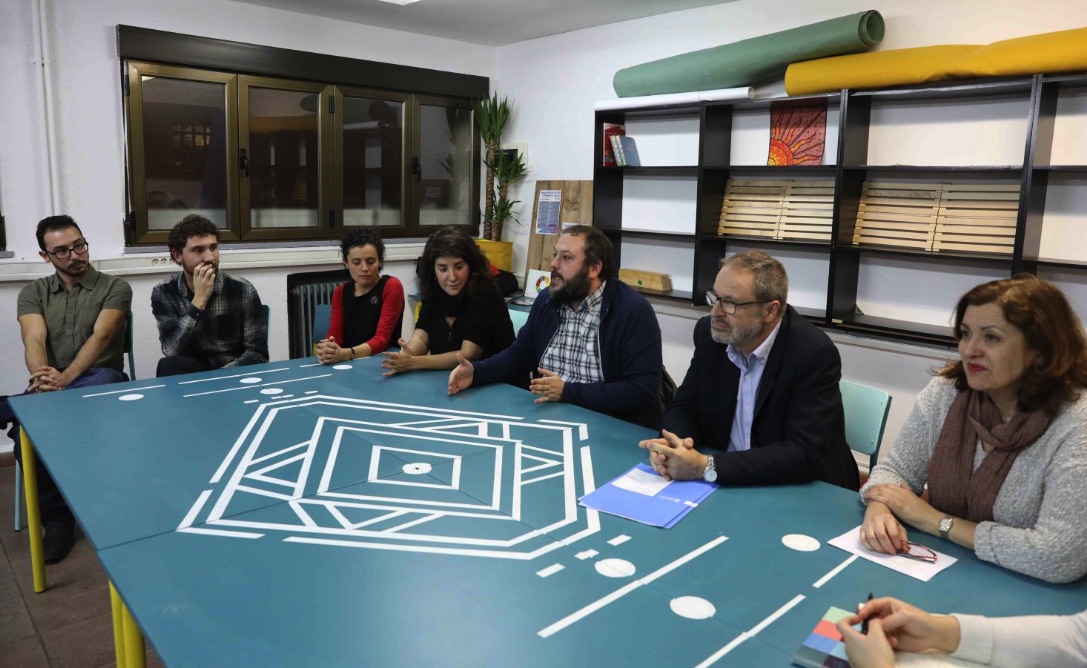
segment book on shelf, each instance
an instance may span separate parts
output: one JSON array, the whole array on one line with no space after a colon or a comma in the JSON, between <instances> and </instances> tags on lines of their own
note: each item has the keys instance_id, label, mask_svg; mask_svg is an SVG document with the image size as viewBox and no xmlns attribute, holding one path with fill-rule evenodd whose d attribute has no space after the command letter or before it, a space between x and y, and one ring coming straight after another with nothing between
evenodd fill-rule
<instances>
[{"instance_id":1,"label":"book on shelf","mask_svg":"<svg viewBox=\"0 0 1087 668\"><path fill-rule=\"evenodd\" d=\"M636 167L641 167L640 160L636 143L633 137L625 136L619 137L621 145L621 151L625 166Z\"/></svg>"},{"instance_id":2,"label":"book on shelf","mask_svg":"<svg viewBox=\"0 0 1087 668\"><path fill-rule=\"evenodd\" d=\"M625 166L626 164L621 141L621 136L617 135L613 135L609 138L612 145L615 166Z\"/></svg>"},{"instance_id":3,"label":"book on shelf","mask_svg":"<svg viewBox=\"0 0 1087 668\"><path fill-rule=\"evenodd\" d=\"M614 149L612 137L625 135L625 125L612 123L603 123L603 166L618 166Z\"/></svg>"}]
</instances>

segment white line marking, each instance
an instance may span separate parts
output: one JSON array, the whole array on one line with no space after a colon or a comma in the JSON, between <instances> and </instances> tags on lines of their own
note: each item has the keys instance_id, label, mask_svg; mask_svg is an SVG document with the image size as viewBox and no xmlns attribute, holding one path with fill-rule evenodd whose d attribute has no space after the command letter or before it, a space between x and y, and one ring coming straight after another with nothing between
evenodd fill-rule
<instances>
[{"instance_id":1,"label":"white line marking","mask_svg":"<svg viewBox=\"0 0 1087 668\"><path fill-rule=\"evenodd\" d=\"M546 638L626 595L637 588L648 584L683 565L727 540L727 536L720 536L715 539L644 577L632 582L604 597L584 607L538 632L539 637Z\"/></svg>"},{"instance_id":2,"label":"white line marking","mask_svg":"<svg viewBox=\"0 0 1087 668\"><path fill-rule=\"evenodd\" d=\"M285 380L283 381L277 381L266 383L261 384L260 387L264 387L274 385L279 385L289 383L298 382L306 380L310 380L328 377L333 375L330 373L316 376Z\"/></svg>"},{"instance_id":3,"label":"white line marking","mask_svg":"<svg viewBox=\"0 0 1087 668\"><path fill-rule=\"evenodd\" d=\"M597 550L591 549L580 552L575 555L577 559L582 560L588 559L594 557L599 554Z\"/></svg>"},{"instance_id":4,"label":"white line marking","mask_svg":"<svg viewBox=\"0 0 1087 668\"><path fill-rule=\"evenodd\" d=\"M251 400L247 400L243 402L245 404L249 404L258 403L261 401L258 399L255 399Z\"/></svg>"},{"instance_id":5,"label":"white line marking","mask_svg":"<svg viewBox=\"0 0 1087 668\"><path fill-rule=\"evenodd\" d=\"M263 537L265 534L257 533L241 532L227 531L194 527L191 527L179 530L184 532L240 538L255 539Z\"/></svg>"},{"instance_id":6,"label":"white line marking","mask_svg":"<svg viewBox=\"0 0 1087 668\"><path fill-rule=\"evenodd\" d=\"M195 380L179 381L179 385L200 383L217 381L232 378L249 377L273 373L286 371L290 370L289 366L284 368L263 370L259 372L250 371L243 373L225 376L217 376L213 378L199 379Z\"/></svg>"},{"instance_id":7,"label":"white line marking","mask_svg":"<svg viewBox=\"0 0 1087 668\"><path fill-rule=\"evenodd\" d=\"M206 490L201 493L196 502L182 521L178 528L179 529L189 528L192 525L204 504L213 492L213 490Z\"/></svg>"},{"instance_id":8,"label":"white line marking","mask_svg":"<svg viewBox=\"0 0 1087 668\"><path fill-rule=\"evenodd\" d=\"M557 542L550 543L530 553L515 553L499 551L455 548L448 548L411 545L400 545L311 538L303 537L287 537L283 542L303 543L395 551L472 556L528 561L561 547L563 543Z\"/></svg>"},{"instance_id":9,"label":"white line marking","mask_svg":"<svg viewBox=\"0 0 1087 668\"><path fill-rule=\"evenodd\" d=\"M540 570L536 573L539 577L544 578L548 577L564 569L564 565L557 563Z\"/></svg>"},{"instance_id":10,"label":"white line marking","mask_svg":"<svg viewBox=\"0 0 1087 668\"><path fill-rule=\"evenodd\" d=\"M790 601L766 618L756 626L750 630L742 633L716 652L696 666L696 668L703 668L711 665L727 654L737 646L748 639L752 638L791 609L806 598L804 595L798 595Z\"/></svg>"},{"instance_id":11,"label":"white line marking","mask_svg":"<svg viewBox=\"0 0 1087 668\"><path fill-rule=\"evenodd\" d=\"M558 477L565 475L565 471L561 471L543 476L537 478L531 479L522 479L522 486L553 478ZM527 472L526 470L521 473Z\"/></svg>"},{"instance_id":12,"label":"white line marking","mask_svg":"<svg viewBox=\"0 0 1087 668\"><path fill-rule=\"evenodd\" d=\"M748 634L746 632L742 633L712 655L696 666L696 668L704 668L711 665L724 656L741 643L748 639Z\"/></svg>"},{"instance_id":13,"label":"white line marking","mask_svg":"<svg viewBox=\"0 0 1087 668\"><path fill-rule=\"evenodd\" d=\"M606 542L613 546L618 546L630 540L632 537L625 535L621 534L612 539Z\"/></svg>"},{"instance_id":14,"label":"white line marking","mask_svg":"<svg viewBox=\"0 0 1087 668\"><path fill-rule=\"evenodd\" d=\"M445 515L441 513L437 513L435 514L427 515L415 520L407 522L385 530L385 533L391 533L398 532L404 529L437 519L441 518Z\"/></svg>"},{"instance_id":15,"label":"white line marking","mask_svg":"<svg viewBox=\"0 0 1087 668\"><path fill-rule=\"evenodd\" d=\"M82 395L83 398L102 396L117 394L130 393L165 387L165 384L161 385L158 385L120 390L88 394Z\"/></svg>"},{"instance_id":16,"label":"white line marking","mask_svg":"<svg viewBox=\"0 0 1087 668\"><path fill-rule=\"evenodd\" d=\"M305 394L308 395L316 394L320 391L314 390L310 390L312 391L306 391Z\"/></svg>"},{"instance_id":17,"label":"white line marking","mask_svg":"<svg viewBox=\"0 0 1087 668\"><path fill-rule=\"evenodd\" d=\"M274 385L279 385L287 383L299 382L327 377L333 374L324 374L316 376L307 377L254 385L248 385L217 390L183 395L183 398L188 398L207 395L259 388ZM199 382L197 381L187 381L190 382Z\"/></svg>"},{"instance_id":18,"label":"white line marking","mask_svg":"<svg viewBox=\"0 0 1087 668\"><path fill-rule=\"evenodd\" d=\"M748 632L749 637L753 637L779 618L806 598L804 595L798 595L769 616Z\"/></svg>"},{"instance_id":19,"label":"white line marking","mask_svg":"<svg viewBox=\"0 0 1087 668\"><path fill-rule=\"evenodd\" d=\"M813 584L813 588L819 588L828 581L857 559L859 555L852 555Z\"/></svg>"}]
</instances>

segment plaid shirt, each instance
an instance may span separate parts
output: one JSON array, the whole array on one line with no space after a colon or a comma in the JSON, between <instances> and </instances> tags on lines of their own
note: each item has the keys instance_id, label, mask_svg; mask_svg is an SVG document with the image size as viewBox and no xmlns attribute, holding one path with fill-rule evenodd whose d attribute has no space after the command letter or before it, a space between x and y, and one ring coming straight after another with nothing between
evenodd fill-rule
<instances>
[{"instance_id":1,"label":"plaid shirt","mask_svg":"<svg viewBox=\"0 0 1087 668\"><path fill-rule=\"evenodd\" d=\"M583 300L576 311L567 304L561 305L558 310L559 327L540 360L540 367L554 372L565 382L587 383L602 382L604 378L600 363L600 350L599 333L601 321L601 309L604 291L604 284Z\"/></svg>"},{"instance_id":2,"label":"plaid shirt","mask_svg":"<svg viewBox=\"0 0 1087 668\"><path fill-rule=\"evenodd\" d=\"M204 361L212 368L218 368L266 362L268 358L267 341L267 326L259 296L253 286L247 280L218 271L216 275L214 291L203 312L191 304L192 296L182 272L164 280L153 288L151 299L153 313L157 322L163 353L168 356L181 355Z\"/></svg>"}]
</instances>

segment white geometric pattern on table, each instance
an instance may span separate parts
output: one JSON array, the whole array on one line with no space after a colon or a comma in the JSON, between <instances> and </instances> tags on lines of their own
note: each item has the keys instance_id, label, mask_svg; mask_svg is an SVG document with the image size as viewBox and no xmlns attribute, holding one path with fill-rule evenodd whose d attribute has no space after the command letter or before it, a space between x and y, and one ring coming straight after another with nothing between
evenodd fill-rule
<instances>
[{"instance_id":1,"label":"white geometric pattern on table","mask_svg":"<svg viewBox=\"0 0 1087 668\"><path fill-rule=\"evenodd\" d=\"M579 507L577 499L595 488L586 424L526 419L316 394L259 404L243 432L224 445L227 455L176 530L246 539L270 539L345 547L441 553L529 560L600 531L597 513Z\"/></svg>"}]
</instances>

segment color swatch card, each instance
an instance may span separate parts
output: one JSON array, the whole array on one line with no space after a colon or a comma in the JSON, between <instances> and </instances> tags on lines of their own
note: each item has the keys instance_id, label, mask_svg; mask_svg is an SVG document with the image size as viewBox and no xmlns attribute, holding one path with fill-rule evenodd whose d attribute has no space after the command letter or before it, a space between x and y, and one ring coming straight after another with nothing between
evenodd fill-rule
<instances>
[{"instance_id":1,"label":"color swatch card","mask_svg":"<svg viewBox=\"0 0 1087 668\"><path fill-rule=\"evenodd\" d=\"M655 472L650 466L640 463L625 473L578 500L582 506L654 526L671 528L718 487L714 484L700 480L686 481L668 481Z\"/></svg>"},{"instance_id":2,"label":"color swatch card","mask_svg":"<svg viewBox=\"0 0 1087 668\"><path fill-rule=\"evenodd\" d=\"M828 610L793 656L792 664L812 668L849 668L850 664L847 658L843 638L836 628L837 622L853 614L839 607L832 607Z\"/></svg>"}]
</instances>

